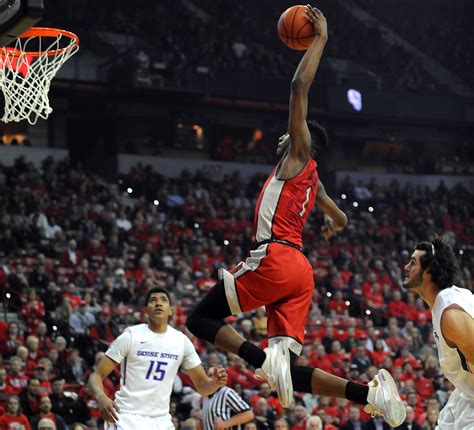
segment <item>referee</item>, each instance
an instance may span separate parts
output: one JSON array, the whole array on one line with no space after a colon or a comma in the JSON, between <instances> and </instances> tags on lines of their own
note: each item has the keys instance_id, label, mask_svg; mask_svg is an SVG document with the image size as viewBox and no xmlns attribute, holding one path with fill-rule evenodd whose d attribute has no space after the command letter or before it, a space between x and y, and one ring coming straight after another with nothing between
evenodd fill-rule
<instances>
[{"instance_id":1,"label":"referee","mask_svg":"<svg viewBox=\"0 0 474 430\"><path fill-rule=\"evenodd\" d=\"M203 418L204 430L213 430L230 429L241 430L241 425L250 421L254 418L254 414L250 406L231 388L224 386L210 396L205 398L203 406Z\"/></svg>"}]
</instances>

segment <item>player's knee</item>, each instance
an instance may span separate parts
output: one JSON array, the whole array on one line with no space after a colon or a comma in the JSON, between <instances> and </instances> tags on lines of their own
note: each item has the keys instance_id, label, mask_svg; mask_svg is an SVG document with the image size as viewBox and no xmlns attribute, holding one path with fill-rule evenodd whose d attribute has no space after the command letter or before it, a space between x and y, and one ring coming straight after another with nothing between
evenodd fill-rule
<instances>
[{"instance_id":1,"label":"player's knee","mask_svg":"<svg viewBox=\"0 0 474 430\"><path fill-rule=\"evenodd\" d=\"M293 386L294 391L304 392L308 393L312 393L312 377L314 369L313 367L303 366L291 366L291 374Z\"/></svg>"}]
</instances>

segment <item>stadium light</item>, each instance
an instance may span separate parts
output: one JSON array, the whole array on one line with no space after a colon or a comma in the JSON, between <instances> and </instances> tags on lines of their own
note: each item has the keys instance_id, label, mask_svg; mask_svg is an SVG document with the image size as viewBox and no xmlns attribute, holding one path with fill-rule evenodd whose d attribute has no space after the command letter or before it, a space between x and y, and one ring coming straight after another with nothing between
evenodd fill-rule
<instances>
[{"instance_id":1,"label":"stadium light","mask_svg":"<svg viewBox=\"0 0 474 430\"><path fill-rule=\"evenodd\" d=\"M361 111L363 106L362 103L362 95L360 91L353 89L349 89L347 92L347 100L348 102L352 107L355 111L359 112Z\"/></svg>"},{"instance_id":2,"label":"stadium light","mask_svg":"<svg viewBox=\"0 0 474 430\"><path fill-rule=\"evenodd\" d=\"M6 298L9 299L11 298L11 295L8 291L6 294Z\"/></svg>"},{"instance_id":3,"label":"stadium light","mask_svg":"<svg viewBox=\"0 0 474 430\"><path fill-rule=\"evenodd\" d=\"M371 310L367 309L365 312L365 314L369 316L370 314L371 316Z\"/></svg>"},{"instance_id":4,"label":"stadium light","mask_svg":"<svg viewBox=\"0 0 474 430\"><path fill-rule=\"evenodd\" d=\"M353 207L357 208L359 204L357 203L359 202L355 201L353 203Z\"/></svg>"},{"instance_id":5,"label":"stadium light","mask_svg":"<svg viewBox=\"0 0 474 430\"><path fill-rule=\"evenodd\" d=\"M130 187L128 187L126 191L127 191L128 194L132 194L133 193L133 189Z\"/></svg>"},{"instance_id":6,"label":"stadium light","mask_svg":"<svg viewBox=\"0 0 474 430\"><path fill-rule=\"evenodd\" d=\"M344 194L341 194L341 199L345 200L347 198L346 194L342 193Z\"/></svg>"},{"instance_id":7,"label":"stadium light","mask_svg":"<svg viewBox=\"0 0 474 430\"><path fill-rule=\"evenodd\" d=\"M160 204L159 200L155 199L153 203L156 207L157 206Z\"/></svg>"},{"instance_id":8,"label":"stadium light","mask_svg":"<svg viewBox=\"0 0 474 430\"><path fill-rule=\"evenodd\" d=\"M346 306L350 306L350 304L351 304L349 300L346 300L345 302Z\"/></svg>"},{"instance_id":9,"label":"stadium light","mask_svg":"<svg viewBox=\"0 0 474 430\"><path fill-rule=\"evenodd\" d=\"M57 331L58 329L56 325L53 325L52 328L53 331Z\"/></svg>"},{"instance_id":10,"label":"stadium light","mask_svg":"<svg viewBox=\"0 0 474 430\"><path fill-rule=\"evenodd\" d=\"M195 229L199 229L200 226L199 223L194 223L194 227Z\"/></svg>"},{"instance_id":11,"label":"stadium light","mask_svg":"<svg viewBox=\"0 0 474 430\"><path fill-rule=\"evenodd\" d=\"M369 205L368 210L370 213L374 212L374 209L371 205L370 207Z\"/></svg>"},{"instance_id":12,"label":"stadium light","mask_svg":"<svg viewBox=\"0 0 474 430\"><path fill-rule=\"evenodd\" d=\"M224 240L223 243L226 247L227 246L229 245L229 241L228 240Z\"/></svg>"},{"instance_id":13,"label":"stadium light","mask_svg":"<svg viewBox=\"0 0 474 430\"><path fill-rule=\"evenodd\" d=\"M326 294L328 298L331 298L332 297L332 293L331 292L327 292Z\"/></svg>"},{"instance_id":14,"label":"stadium light","mask_svg":"<svg viewBox=\"0 0 474 430\"><path fill-rule=\"evenodd\" d=\"M463 249L460 249L459 251L459 255L463 255L464 253Z\"/></svg>"}]
</instances>

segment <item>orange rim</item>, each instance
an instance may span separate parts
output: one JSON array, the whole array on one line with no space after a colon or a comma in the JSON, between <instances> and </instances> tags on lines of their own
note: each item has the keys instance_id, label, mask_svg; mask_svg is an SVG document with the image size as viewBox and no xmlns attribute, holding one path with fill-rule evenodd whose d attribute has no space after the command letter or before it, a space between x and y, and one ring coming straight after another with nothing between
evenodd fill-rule
<instances>
[{"instance_id":1,"label":"orange rim","mask_svg":"<svg viewBox=\"0 0 474 430\"><path fill-rule=\"evenodd\" d=\"M19 50L19 53L12 53L12 47L7 52L7 48L0 48L0 57L3 57L7 55L18 57L24 54L33 57L39 57L44 55L51 56L55 56L63 52L72 48L77 49L79 42L79 37L75 34L66 30L43 27L32 27L24 33L17 37L20 39L24 39L34 37L50 37L52 38L60 36L65 36L72 40L72 44L64 48L48 51L23 51Z\"/></svg>"}]
</instances>

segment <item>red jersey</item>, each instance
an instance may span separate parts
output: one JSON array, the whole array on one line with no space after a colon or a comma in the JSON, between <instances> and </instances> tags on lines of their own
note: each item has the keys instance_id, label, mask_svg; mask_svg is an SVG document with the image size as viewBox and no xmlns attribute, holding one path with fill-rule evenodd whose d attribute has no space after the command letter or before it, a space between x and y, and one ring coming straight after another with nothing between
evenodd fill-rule
<instances>
[{"instance_id":1,"label":"red jersey","mask_svg":"<svg viewBox=\"0 0 474 430\"><path fill-rule=\"evenodd\" d=\"M286 240L302 248L302 235L304 226L315 203L318 183L317 162L311 158L299 174L291 179L281 180L276 178L277 171L281 164L279 163L267 180L260 194L255 210L254 223L255 237L257 243L272 239Z\"/></svg>"}]
</instances>

